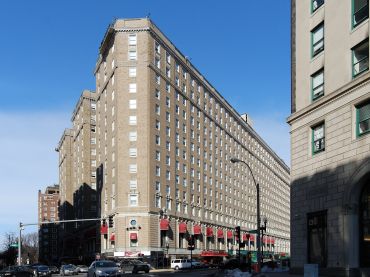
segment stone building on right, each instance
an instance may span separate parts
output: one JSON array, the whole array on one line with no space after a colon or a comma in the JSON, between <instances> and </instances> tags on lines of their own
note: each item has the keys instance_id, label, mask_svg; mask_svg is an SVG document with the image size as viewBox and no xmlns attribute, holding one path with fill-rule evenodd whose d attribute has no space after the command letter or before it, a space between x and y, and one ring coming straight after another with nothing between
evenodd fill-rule
<instances>
[{"instance_id":1,"label":"stone building on right","mask_svg":"<svg viewBox=\"0 0 370 277\"><path fill-rule=\"evenodd\" d=\"M319 264L321 272L330 276L369 276L370 260L370 84L369 61L369 0L291 0L291 7L291 52L292 77L291 114L287 121L291 126L291 267L293 272L302 271L305 263Z\"/></svg>"}]
</instances>

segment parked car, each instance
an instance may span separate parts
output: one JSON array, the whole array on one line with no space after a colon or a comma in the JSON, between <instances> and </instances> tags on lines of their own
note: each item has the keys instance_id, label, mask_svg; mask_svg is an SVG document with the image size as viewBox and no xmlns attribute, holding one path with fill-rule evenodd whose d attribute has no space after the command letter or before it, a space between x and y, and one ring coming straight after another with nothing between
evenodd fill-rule
<instances>
[{"instance_id":1,"label":"parked car","mask_svg":"<svg viewBox=\"0 0 370 277\"><path fill-rule=\"evenodd\" d=\"M37 265L33 266L33 267L36 271L37 276L51 276L51 273L49 267L45 265Z\"/></svg>"},{"instance_id":2,"label":"parked car","mask_svg":"<svg viewBox=\"0 0 370 277\"><path fill-rule=\"evenodd\" d=\"M195 268L202 268L203 267L203 263L200 262L195 260L191 260L192 267Z\"/></svg>"},{"instance_id":3,"label":"parked car","mask_svg":"<svg viewBox=\"0 0 370 277\"><path fill-rule=\"evenodd\" d=\"M51 274L59 274L59 270L58 267L54 266L49 266L49 271L50 269Z\"/></svg>"},{"instance_id":4,"label":"parked car","mask_svg":"<svg viewBox=\"0 0 370 277\"><path fill-rule=\"evenodd\" d=\"M32 277L34 276L33 271L26 267L22 266L11 266L3 268L0 272L0 277Z\"/></svg>"},{"instance_id":5,"label":"parked car","mask_svg":"<svg viewBox=\"0 0 370 277\"><path fill-rule=\"evenodd\" d=\"M171 260L171 269L179 270L180 269L186 269L191 268L191 260L187 259L173 259L175 260Z\"/></svg>"},{"instance_id":6,"label":"parked car","mask_svg":"<svg viewBox=\"0 0 370 277\"><path fill-rule=\"evenodd\" d=\"M87 273L88 271L88 267L85 265L77 265L77 268L76 269L78 273Z\"/></svg>"},{"instance_id":7,"label":"parked car","mask_svg":"<svg viewBox=\"0 0 370 277\"><path fill-rule=\"evenodd\" d=\"M219 267L221 269L227 269L232 270L240 267L240 263L239 259L230 259L226 261L225 262L220 264Z\"/></svg>"},{"instance_id":8,"label":"parked car","mask_svg":"<svg viewBox=\"0 0 370 277\"><path fill-rule=\"evenodd\" d=\"M101 260L97 261L94 261L90 266L88 270L87 277L97 277L110 275L119 276L123 273L122 269L114 262L107 260Z\"/></svg>"},{"instance_id":9,"label":"parked car","mask_svg":"<svg viewBox=\"0 0 370 277\"><path fill-rule=\"evenodd\" d=\"M134 274L139 272L142 271L146 273L149 273L150 269L150 266L146 263L139 260L131 259L126 259L121 261L121 265L120 266L123 272L130 272Z\"/></svg>"},{"instance_id":10,"label":"parked car","mask_svg":"<svg viewBox=\"0 0 370 277\"><path fill-rule=\"evenodd\" d=\"M76 268L77 270L76 266L75 266L71 264L66 264L68 265L62 265L60 269L60 274L61 276L72 275L76 275L78 274Z\"/></svg>"}]
</instances>

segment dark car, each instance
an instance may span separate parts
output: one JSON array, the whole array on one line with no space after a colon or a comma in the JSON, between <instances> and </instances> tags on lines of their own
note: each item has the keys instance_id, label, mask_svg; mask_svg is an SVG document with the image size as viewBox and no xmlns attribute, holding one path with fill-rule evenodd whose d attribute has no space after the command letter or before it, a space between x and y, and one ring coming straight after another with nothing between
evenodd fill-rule
<instances>
[{"instance_id":1,"label":"dark car","mask_svg":"<svg viewBox=\"0 0 370 277\"><path fill-rule=\"evenodd\" d=\"M22 266L8 266L10 267L6 267L0 271L0 277L32 277L34 276L33 272L29 268Z\"/></svg>"},{"instance_id":2,"label":"dark car","mask_svg":"<svg viewBox=\"0 0 370 277\"><path fill-rule=\"evenodd\" d=\"M239 259L230 259L225 262L220 264L219 267L221 269L227 269L232 270L238 268L239 268L240 264L240 263Z\"/></svg>"},{"instance_id":3,"label":"dark car","mask_svg":"<svg viewBox=\"0 0 370 277\"><path fill-rule=\"evenodd\" d=\"M121 268L123 272L129 272L135 274L135 273L142 272L149 273L150 269L150 266L146 263L139 260L130 259L126 259L121 261Z\"/></svg>"},{"instance_id":4,"label":"dark car","mask_svg":"<svg viewBox=\"0 0 370 277\"><path fill-rule=\"evenodd\" d=\"M51 276L51 273L48 266L44 265L35 265L37 266L33 266L33 267L36 271L37 276L49 276L47 277Z\"/></svg>"},{"instance_id":5,"label":"dark car","mask_svg":"<svg viewBox=\"0 0 370 277\"><path fill-rule=\"evenodd\" d=\"M122 271L119 266L116 265L116 263L108 260L101 260L97 261L94 261L90 266L88 270L87 277L105 277L112 276L117 277L121 275Z\"/></svg>"}]
</instances>

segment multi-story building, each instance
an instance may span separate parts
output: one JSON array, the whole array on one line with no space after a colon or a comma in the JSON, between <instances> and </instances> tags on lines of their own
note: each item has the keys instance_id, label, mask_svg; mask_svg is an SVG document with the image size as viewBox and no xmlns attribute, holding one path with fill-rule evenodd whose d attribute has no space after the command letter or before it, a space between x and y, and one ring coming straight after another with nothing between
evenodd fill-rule
<instances>
[{"instance_id":1,"label":"multi-story building","mask_svg":"<svg viewBox=\"0 0 370 277\"><path fill-rule=\"evenodd\" d=\"M370 267L370 225L369 214L370 188L369 184L370 162L370 147L369 124L370 112L369 35L369 1L355 0L336 1L332 0L292 0L292 113L288 120L291 127L291 182L291 225L292 253L291 267L296 271L303 268L306 263L319 264L322 271L333 276L369 276L364 269Z\"/></svg>"},{"instance_id":2,"label":"multi-story building","mask_svg":"<svg viewBox=\"0 0 370 277\"><path fill-rule=\"evenodd\" d=\"M40 189L38 192L38 203L39 241L39 261L49 264L55 264L58 260L58 229L56 224L39 224L42 222L50 222L57 221L59 218L58 212L59 198L59 188L58 184L53 186L48 186L43 194Z\"/></svg>"},{"instance_id":3,"label":"multi-story building","mask_svg":"<svg viewBox=\"0 0 370 277\"><path fill-rule=\"evenodd\" d=\"M215 257L235 253L236 245L233 231L235 226L240 225L243 233L242 240L247 243L243 250L256 250L255 234L247 235L246 231L256 229L256 190L251 173L243 163L231 164L230 159L235 157L248 163L257 181L261 186L261 202L262 216L268 218L267 233L263 242L265 252L290 252L290 206L289 202L290 186L289 168L261 138L247 121L247 115L240 116L234 109L160 30L148 19L117 20L109 26L100 47L95 70L96 82L96 111L97 187L101 201L101 217L105 218L102 223L101 250L107 257L122 257L142 255L152 260L153 264L161 264L163 257L183 257L189 254L186 241L190 234L195 234L195 255Z\"/></svg>"},{"instance_id":4,"label":"multi-story building","mask_svg":"<svg viewBox=\"0 0 370 277\"><path fill-rule=\"evenodd\" d=\"M73 112L72 119L72 128L65 131L61 139L58 147L61 196L61 219L91 219L98 218L98 211L96 185L96 150L95 146L96 120L96 114L95 93L90 91L84 90ZM83 222L63 223L61 225L60 239L61 245L61 258L67 260L77 260L81 262L88 262L94 259L96 252L100 252L100 248L99 221L81 221Z\"/></svg>"}]
</instances>

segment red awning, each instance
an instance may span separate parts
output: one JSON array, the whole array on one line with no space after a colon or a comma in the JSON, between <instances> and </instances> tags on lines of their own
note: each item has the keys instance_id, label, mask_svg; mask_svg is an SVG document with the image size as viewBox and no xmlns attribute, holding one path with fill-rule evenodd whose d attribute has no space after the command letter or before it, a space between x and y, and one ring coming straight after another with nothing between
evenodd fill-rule
<instances>
[{"instance_id":1,"label":"red awning","mask_svg":"<svg viewBox=\"0 0 370 277\"><path fill-rule=\"evenodd\" d=\"M130 240L137 240L137 233L130 233Z\"/></svg>"},{"instance_id":2,"label":"red awning","mask_svg":"<svg viewBox=\"0 0 370 277\"><path fill-rule=\"evenodd\" d=\"M270 244L271 243L271 239L272 238L268 237L266 239L267 244Z\"/></svg>"},{"instance_id":3,"label":"red awning","mask_svg":"<svg viewBox=\"0 0 370 277\"><path fill-rule=\"evenodd\" d=\"M194 235L200 235L201 233L201 226L199 225L194 225L193 227L193 231Z\"/></svg>"},{"instance_id":4,"label":"red awning","mask_svg":"<svg viewBox=\"0 0 370 277\"><path fill-rule=\"evenodd\" d=\"M110 241L115 241L115 235L113 232L110 237Z\"/></svg>"},{"instance_id":5,"label":"red awning","mask_svg":"<svg viewBox=\"0 0 370 277\"><path fill-rule=\"evenodd\" d=\"M100 232L100 233L104 235L107 234L108 230L108 226L106 225L101 225Z\"/></svg>"},{"instance_id":6,"label":"red awning","mask_svg":"<svg viewBox=\"0 0 370 277\"><path fill-rule=\"evenodd\" d=\"M227 239L233 239L233 232L230 230L228 230L227 233Z\"/></svg>"},{"instance_id":7,"label":"red awning","mask_svg":"<svg viewBox=\"0 0 370 277\"><path fill-rule=\"evenodd\" d=\"M271 238L271 244L274 244L275 243L275 239L273 238Z\"/></svg>"},{"instance_id":8,"label":"red awning","mask_svg":"<svg viewBox=\"0 0 370 277\"><path fill-rule=\"evenodd\" d=\"M181 222L180 224L179 222L179 233L182 234L186 233L187 231L187 224L185 222Z\"/></svg>"},{"instance_id":9,"label":"red awning","mask_svg":"<svg viewBox=\"0 0 370 277\"><path fill-rule=\"evenodd\" d=\"M160 230L166 231L169 230L169 220L167 219L161 219L160 222Z\"/></svg>"},{"instance_id":10,"label":"red awning","mask_svg":"<svg viewBox=\"0 0 370 277\"><path fill-rule=\"evenodd\" d=\"M224 238L224 233L222 229L218 229L217 232L217 237L220 238Z\"/></svg>"},{"instance_id":11,"label":"red awning","mask_svg":"<svg viewBox=\"0 0 370 277\"><path fill-rule=\"evenodd\" d=\"M213 235L213 231L212 227L207 227L206 230L206 236L208 237L212 237Z\"/></svg>"},{"instance_id":12,"label":"red awning","mask_svg":"<svg viewBox=\"0 0 370 277\"><path fill-rule=\"evenodd\" d=\"M250 241L253 242L255 241L255 237L252 233L252 235L250 235Z\"/></svg>"},{"instance_id":13,"label":"red awning","mask_svg":"<svg viewBox=\"0 0 370 277\"><path fill-rule=\"evenodd\" d=\"M242 235L242 238L245 243L246 242L249 240L250 235L245 233Z\"/></svg>"},{"instance_id":14,"label":"red awning","mask_svg":"<svg viewBox=\"0 0 370 277\"><path fill-rule=\"evenodd\" d=\"M263 243L266 243L267 241L267 239L265 235L263 238Z\"/></svg>"}]
</instances>

